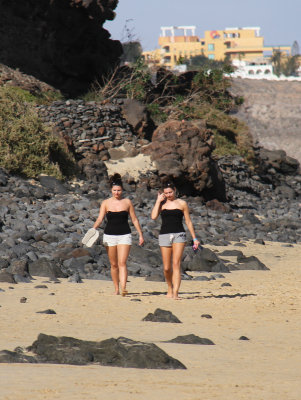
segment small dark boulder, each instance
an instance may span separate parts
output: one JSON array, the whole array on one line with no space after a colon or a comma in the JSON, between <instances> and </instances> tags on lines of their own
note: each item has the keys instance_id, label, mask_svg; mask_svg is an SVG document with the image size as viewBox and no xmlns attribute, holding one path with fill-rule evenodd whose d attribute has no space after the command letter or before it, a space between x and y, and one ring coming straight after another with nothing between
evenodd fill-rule
<instances>
[{"instance_id":1,"label":"small dark boulder","mask_svg":"<svg viewBox=\"0 0 301 400\"><path fill-rule=\"evenodd\" d=\"M74 273L68 280L68 282L77 283L83 283L83 282L78 272Z\"/></svg>"},{"instance_id":2,"label":"small dark boulder","mask_svg":"<svg viewBox=\"0 0 301 400\"><path fill-rule=\"evenodd\" d=\"M160 309L158 309L160 308L156 309L154 313L151 313L147 314L147 316L142 319L143 321L160 322L177 323L181 323L181 321L174 315L169 311Z\"/></svg>"},{"instance_id":3,"label":"small dark boulder","mask_svg":"<svg viewBox=\"0 0 301 400\"><path fill-rule=\"evenodd\" d=\"M237 250L225 250L222 252L218 254L221 256L237 256L235 257L241 256L239 257L244 256L242 252L243 251Z\"/></svg>"},{"instance_id":4,"label":"small dark boulder","mask_svg":"<svg viewBox=\"0 0 301 400\"><path fill-rule=\"evenodd\" d=\"M38 313L43 314L47 314L51 315L52 314L56 314L56 313L55 311L51 309L47 309L47 310L35 312Z\"/></svg>"},{"instance_id":5,"label":"small dark boulder","mask_svg":"<svg viewBox=\"0 0 301 400\"><path fill-rule=\"evenodd\" d=\"M259 238L255 240L254 243L257 244L265 245L265 243L263 239L259 239Z\"/></svg>"},{"instance_id":6,"label":"small dark boulder","mask_svg":"<svg viewBox=\"0 0 301 400\"><path fill-rule=\"evenodd\" d=\"M191 261L183 261L182 264L183 271L195 271L218 272L229 272L228 268L219 258L214 252L207 248L203 248L202 251L199 251L193 255Z\"/></svg>"},{"instance_id":7,"label":"small dark boulder","mask_svg":"<svg viewBox=\"0 0 301 400\"><path fill-rule=\"evenodd\" d=\"M177 337L171 340L167 341L169 343L191 344L206 345L214 345L215 343L211 341L212 340L206 338L202 338L193 334L190 334L182 336L177 336Z\"/></svg>"},{"instance_id":8,"label":"small dark boulder","mask_svg":"<svg viewBox=\"0 0 301 400\"><path fill-rule=\"evenodd\" d=\"M254 256L247 257L243 256L238 256L237 258L237 262L240 263L235 265L241 270L268 270L270 269L256 257Z\"/></svg>"},{"instance_id":9,"label":"small dark boulder","mask_svg":"<svg viewBox=\"0 0 301 400\"><path fill-rule=\"evenodd\" d=\"M40 174L39 179L40 183L47 189L52 193L57 194L67 194L68 192L68 190L64 184L54 177L53 176L41 175Z\"/></svg>"},{"instance_id":10,"label":"small dark boulder","mask_svg":"<svg viewBox=\"0 0 301 400\"><path fill-rule=\"evenodd\" d=\"M28 264L28 268L30 276L38 276L54 278L66 277L66 275L64 274L56 263L45 258L42 258L38 260Z\"/></svg>"},{"instance_id":11,"label":"small dark boulder","mask_svg":"<svg viewBox=\"0 0 301 400\"><path fill-rule=\"evenodd\" d=\"M0 282L15 283L17 283L14 278L13 274L9 272L5 269L1 269L3 270L0 270Z\"/></svg>"},{"instance_id":12,"label":"small dark boulder","mask_svg":"<svg viewBox=\"0 0 301 400\"><path fill-rule=\"evenodd\" d=\"M249 338L245 336L242 336L238 339L241 340L251 340Z\"/></svg>"},{"instance_id":13,"label":"small dark boulder","mask_svg":"<svg viewBox=\"0 0 301 400\"><path fill-rule=\"evenodd\" d=\"M209 314L202 314L201 317L203 318L212 319L212 316Z\"/></svg>"}]
</instances>

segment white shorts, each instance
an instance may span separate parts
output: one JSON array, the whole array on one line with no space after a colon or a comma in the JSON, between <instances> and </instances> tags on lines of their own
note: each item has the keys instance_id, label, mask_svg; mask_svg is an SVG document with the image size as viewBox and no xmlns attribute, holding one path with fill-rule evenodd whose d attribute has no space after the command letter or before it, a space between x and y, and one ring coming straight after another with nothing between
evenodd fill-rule
<instances>
[{"instance_id":1,"label":"white shorts","mask_svg":"<svg viewBox=\"0 0 301 400\"><path fill-rule=\"evenodd\" d=\"M119 235L110 235L104 234L103 237L103 242L104 246L109 246L107 247L115 246L123 244L124 245L132 245L132 236L130 232L129 234Z\"/></svg>"}]
</instances>

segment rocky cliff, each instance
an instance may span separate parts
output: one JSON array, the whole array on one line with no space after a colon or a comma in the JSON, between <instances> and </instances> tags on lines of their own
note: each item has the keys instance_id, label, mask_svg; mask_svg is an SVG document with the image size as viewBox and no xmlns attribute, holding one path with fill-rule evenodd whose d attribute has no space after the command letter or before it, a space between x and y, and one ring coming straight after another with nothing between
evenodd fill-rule
<instances>
[{"instance_id":1,"label":"rocky cliff","mask_svg":"<svg viewBox=\"0 0 301 400\"><path fill-rule=\"evenodd\" d=\"M120 42L111 40L109 32L101 27L105 21L114 19L115 15L114 11L119 0L25 0L21 1L13 0L0 0L0 62L10 67L14 68L33 76L59 89L65 94L75 96L86 91L95 79L99 79L115 65L123 51Z\"/></svg>"},{"instance_id":2,"label":"rocky cliff","mask_svg":"<svg viewBox=\"0 0 301 400\"><path fill-rule=\"evenodd\" d=\"M236 117L246 122L249 127L254 139L258 141L260 145L270 150L281 149L285 150L288 155L297 159L301 162L301 82L295 81L276 81L260 80L242 79L238 78L233 80L232 91L234 95L240 95L244 97L244 103L239 109Z\"/></svg>"}]
</instances>

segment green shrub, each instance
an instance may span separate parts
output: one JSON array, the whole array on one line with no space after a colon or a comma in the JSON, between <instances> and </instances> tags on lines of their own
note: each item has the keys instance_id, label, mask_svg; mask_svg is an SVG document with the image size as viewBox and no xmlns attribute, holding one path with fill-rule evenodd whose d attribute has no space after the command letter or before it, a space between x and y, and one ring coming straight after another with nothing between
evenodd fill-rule
<instances>
[{"instance_id":1,"label":"green shrub","mask_svg":"<svg viewBox=\"0 0 301 400\"><path fill-rule=\"evenodd\" d=\"M61 179L65 176L72 175L75 171L75 163L70 154L65 150L63 145L59 139L51 133L42 123L38 117L32 105L24 101L24 93L8 87L0 87L0 166L6 169L11 173L30 178L34 178L42 173L54 176Z\"/></svg>"},{"instance_id":2,"label":"green shrub","mask_svg":"<svg viewBox=\"0 0 301 400\"><path fill-rule=\"evenodd\" d=\"M34 94L26 90L19 87L11 86L7 86L8 91L13 95L15 94L18 98L24 102L39 104L48 104L52 102L52 101L61 100L63 99L63 96L57 91L51 91L51 90L43 92L35 92Z\"/></svg>"}]
</instances>

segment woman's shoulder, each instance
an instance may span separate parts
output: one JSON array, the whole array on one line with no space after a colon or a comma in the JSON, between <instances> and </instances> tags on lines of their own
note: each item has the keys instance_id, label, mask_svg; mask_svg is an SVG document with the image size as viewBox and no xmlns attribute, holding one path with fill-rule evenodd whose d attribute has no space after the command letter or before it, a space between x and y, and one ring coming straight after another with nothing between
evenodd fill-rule
<instances>
[{"instance_id":1,"label":"woman's shoulder","mask_svg":"<svg viewBox=\"0 0 301 400\"><path fill-rule=\"evenodd\" d=\"M131 205L132 203L132 201L128 198L123 198L122 201L126 204Z\"/></svg>"},{"instance_id":2,"label":"woman's shoulder","mask_svg":"<svg viewBox=\"0 0 301 400\"><path fill-rule=\"evenodd\" d=\"M178 205L179 205L179 208L183 210L187 205L187 202L181 199L178 199L176 200Z\"/></svg>"}]
</instances>

